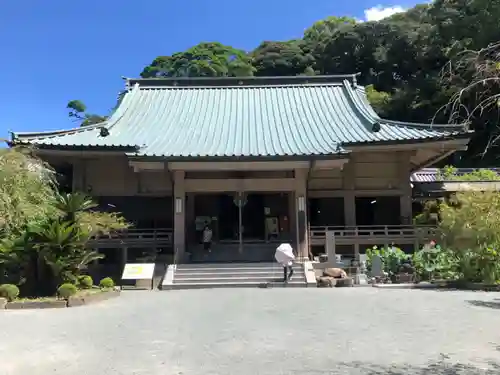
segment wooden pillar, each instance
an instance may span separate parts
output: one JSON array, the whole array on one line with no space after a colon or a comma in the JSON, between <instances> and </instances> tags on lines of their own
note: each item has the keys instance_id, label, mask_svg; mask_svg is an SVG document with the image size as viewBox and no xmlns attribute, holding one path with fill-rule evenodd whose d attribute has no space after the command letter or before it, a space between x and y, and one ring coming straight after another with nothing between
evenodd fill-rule
<instances>
[{"instance_id":1,"label":"wooden pillar","mask_svg":"<svg viewBox=\"0 0 500 375\"><path fill-rule=\"evenodd\" d=\"M412 189L410 183L410 164L411 152L399 152L398 159L398 167L399 187L402 193L400 197L400 210L401 224L406 225L411 225L413 220L412 209Z\"/></svg>"},{"instance_id":2,"label":"wooden pillar","mask_svg":"<svg viewBox=\"0 0 500 375\"><path fill-rule=\"evenodd\" d=\"M344 164L343 173L343 188L345 192L344 197L344 204L345 226L356 226L356 217L355 194L354 190L355 188L355 170L354 161L351 159L348 163Z\"/></svg>"},{"instance_id":3,"label":"wooden pillar","mask_svg":"<svg viewBox=\"0 0 500 375\"><path fill-rule=\"evenodd\" d=\"M295 225L296 229L297 247L297 257L299 261L307 260L309 257L309 237L308 228L309 226L307 214L307 185L308 169L295 169L294 185L295 189L295 210L296 214L295 218L296 222Z\"/></svg>"},{"instance_id":4,"label":"wooden pillar","mask_svg":"<svg viewBox=\"0 0 500 375\"><path fill-rule=\"evenodd\" d=\"M186 216L185 181L185 171L175 171L174 176L174 247L175 261L178 263L182 263L184 259L185 249L185 228Z\"/></svg>"},{"instance_id":5,"label":"wooden pillar","mask_svg":"<svg viewBox=\"0 0 500 375\"><path fill-rule=\"evenodd\" d=\"M343 187L345 192L344 197L344 204L345 226L350 227L355 227L357 223L356 222L356 215L355 192L355 163L354 156L351 157L348 163L344 164L343 173ZM355 259L359 261L359 244L356 239L353 244L354 250L354 255Z\"/></svg>"},{"instance_id":6,"label":"wooden pillar","mask_svg":"<svg viewBox=\"0 0 500 375\"><path fill-rule=\"evenodd\" d=\"M289 240L292 241L297 238L296 221L296 208L295 199L296 201L295 192L293 191L288 193L288 219L289 231L288 236L289 234Z\"/></svg>"},{"instance_id":7,"label":"wooden pillar","mask_svg":"<svg viewBox=\"0 0 500 375\"><path fill-rule=\"evenodd\" d=\"M73 166L72 189L73 192L87 192L87 179L86 177L87 161L83 159L78 159L73 162Z\"/></svg>"}]
</instances>

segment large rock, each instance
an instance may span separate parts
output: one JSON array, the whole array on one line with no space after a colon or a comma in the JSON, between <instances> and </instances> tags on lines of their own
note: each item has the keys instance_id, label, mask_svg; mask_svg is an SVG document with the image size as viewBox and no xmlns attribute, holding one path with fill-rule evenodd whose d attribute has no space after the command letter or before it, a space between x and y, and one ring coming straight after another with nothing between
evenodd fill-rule
<instances>
[{"instance_id":1,"label":"large rock","mask_svg":"<svg viewBox=\"0 0 500 375\"><path fill-rule=\"evenodd\" d=\"M7 299L3 298L0 298L0 309L5 309L7 303Z\"/></svg>"},{"instance_id":2,"label":"large rock","mask_svg":"<svg viewBox=\"0 0 500 375\"><path fill-rule=\"evenodd\" d=\"M333 287L335 286L337 281L334 277L326 276L321 276L317 278L317 287Z\"/></svg>"},{"instance_id":3,"label":"large rock","mask_svg":"<svg viewBox=\"0 0 500 375\"><path fill-rule=\"evenodd\" d=\"M327 276L332 277L338 279L344 279L348 277L347 273L342 269L340 268L326 268L323 272L323 276Z\"/></svg>"}]
</instances>

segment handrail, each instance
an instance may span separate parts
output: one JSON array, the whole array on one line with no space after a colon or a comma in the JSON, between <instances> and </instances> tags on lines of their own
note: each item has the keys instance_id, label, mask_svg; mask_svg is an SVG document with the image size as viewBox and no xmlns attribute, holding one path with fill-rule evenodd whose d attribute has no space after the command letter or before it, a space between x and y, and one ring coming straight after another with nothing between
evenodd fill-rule
<instances>
[{"instance_id":1,"label":"handrail","mask_svg":"<svg viewBox=\"0 0 500 375\"><path fill-rule=\"evenodd\" d=\"M141 240L158 241L162 241L171 242L172 238L173 230L169 228L149 228L145 229L139 228L130 228L132 229L127 229L110 233L105 235L98 235L93 238L93 241L108 241L112 240L127 241L137 241Z\"/></svg>"},{"instance_id":2,"label":"handrail","mask_svg":"<svg viewBox=\"0 0 500 375\"><path fill-rule=\"evenodd\" d=\"M333 231L336 237L418 237L425 237L435 235L437 232L437 228L430 226L402 225L372 226L358 226L310 226L310 237L314 239L325 239L327 231Z\"/></svg>"}]
</instances>

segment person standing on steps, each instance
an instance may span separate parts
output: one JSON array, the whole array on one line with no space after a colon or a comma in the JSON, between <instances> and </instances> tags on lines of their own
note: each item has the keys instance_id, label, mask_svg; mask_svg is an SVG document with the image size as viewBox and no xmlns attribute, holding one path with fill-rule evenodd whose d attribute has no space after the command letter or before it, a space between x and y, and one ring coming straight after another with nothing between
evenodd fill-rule
<instances>
[{"instance_id":1,"label":"person standing on steps","mask_svg":"<svg viewBox=\"0 0 500 375\"><path fill-rule=\"evenodd\" d=\"M212 242L213 233L211 229L208 225L206 225L203 231L202 242L203 240L203 247L205 251L211 252Z\"/></svg>"},{"instance_id":2,"label":"person standing on steps","mask_svg":"<svg viewBox=\"0 0 500 375\"><path fill-rule=\"evenodd\" d=\"M293 267L293 262L295 257L292 246L288 243L281 243L277 248L275 254L275 258L282 266L284 275L283 282L287 282L291 280L294 272Z\"/></svg>"}]
</instances>

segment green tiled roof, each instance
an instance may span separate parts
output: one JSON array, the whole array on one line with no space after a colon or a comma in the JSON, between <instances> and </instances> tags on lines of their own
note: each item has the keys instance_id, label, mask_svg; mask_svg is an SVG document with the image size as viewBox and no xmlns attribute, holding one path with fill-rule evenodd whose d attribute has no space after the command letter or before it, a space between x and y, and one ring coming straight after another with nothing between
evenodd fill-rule
<instances>
[{"instance_id":1,"label":"green tiled roof","mask_svg":"<svg viewBox=\"0 0 500 375\"><path fill-rule=\"evenodd\" d=\"M71 130L41 133L13 133L13 143L35 145L54 148L89 147L120 148L133 155L158 156L173 158L196 157L309 156L332 155L342 153L346 145L365 143L398 141L405 142L454 136L465 133L463 126L414 124L384 120L377 115L369 104L363 87L356 85L355 76L318 76L316 77L218 78L132 79L127 81L128 90L118 108L107 122L91 126Z\"/></svg>"}]
</instances>

